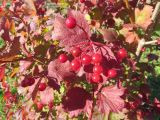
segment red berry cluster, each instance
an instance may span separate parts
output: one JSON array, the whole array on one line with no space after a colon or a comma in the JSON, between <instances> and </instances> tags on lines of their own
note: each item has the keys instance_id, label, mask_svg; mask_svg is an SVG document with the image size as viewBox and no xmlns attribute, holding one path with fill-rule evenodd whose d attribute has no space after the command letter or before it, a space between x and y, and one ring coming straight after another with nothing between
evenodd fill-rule
<instances>
[{"instance_id":1,"label":"red berry cluster","mask_svg":"<svg viewBox=\"0 0 160 120\"><path fill-rule=\"evenodd\" d=\"M71 54L74 58L71 62L71 67L72 71L76 71L75 72L79 70L82 65L87 65L91 64L93 65L93 69L92 72L93 70L92 81L94 83L99 83L103 81L101 74L103 74L109 78L116 78L117 76L117 70L113 68L109 70L106 73L103 69L102 65L101 65L103 58L103 56L102 55L98 53L94 53L92 56L88 54L81 55L82 51L79 47L75 47L71 50ZM117 54L118 58L122 60L127 57L127 53L125 49L123 48L121 49L117 52ZM62 63L66 62L68 60L68 56L65 54L60 54L58 60Z\"/></svg>"},{"instance_id":2,"label":"red berry cluster","mask_svg":"<svg viewBox=\"0 0 160 120\"><path fill-rule=\"evenodd\" d=\"M35 79L33 78L26 78L21 82L21 86L24 87L32 86L35 82ZM47 86L46 83L41 82L38 87L39 92L40 91L44 91L45 90Z\"/></svg>"},{"instance_id":3,"label":"red berry cluster","mask_svg":"<svg viewBox=\"0 0 160 120\"><path fill-rule=\"evenodd\" d=\"M28 78L24 79L21 83L21 86L24 87L32 86L35 82L35 79L33 78Z\"/></svg>"}]
</instances>

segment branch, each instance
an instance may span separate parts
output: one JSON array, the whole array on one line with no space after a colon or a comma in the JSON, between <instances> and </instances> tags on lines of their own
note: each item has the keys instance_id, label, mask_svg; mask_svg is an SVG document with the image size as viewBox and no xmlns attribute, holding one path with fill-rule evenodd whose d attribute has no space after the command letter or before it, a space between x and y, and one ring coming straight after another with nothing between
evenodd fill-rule
<instances>
[{"instance_id":1,"label":"branch","mask_svg":"<svg viewBox=\"0 0 160 120\"><path fill-rule=\"evenodd\" d=\"M155 44L159 41L156 40L151 41L145 42L145 45L150 45Z\"/></svg>"},{"instance_id":2,"label":"branch","mask_svg":"<svg viewBox=\"0 0 160 120\"><path fill-rule=\"evenodd\" d=\"M139 56L141 51L141 50L145 44L145 39L141 39L138 44L137 51L136 50L136 55Z\"/></svg>"},{"instance_id":3,"label":"branch","mask_svg":"<svg viewBox=\"0 0 160 120\"><path fill-rule=\"evenodd\" d=\"M151 20L154 22L155 22L158 15L160 11L160 2L157 3L152 16Z\"/></svg>"},{"instance_id":4,"label":"branch","mask_svg":"<svg viewBox=\"0 0 160 120\"><path fill-rule=\"evenodd\" d=\"M141 50L144 46L145 45L149 45L154 44L158 41L157 40L151 41L146 42L144 38L139 41L136 53L137 57L140 55ZM157 3L152 16L151 19L153 22L154 24L156 20L160 11L160 2Z\"/></svg>"}]
</instances>

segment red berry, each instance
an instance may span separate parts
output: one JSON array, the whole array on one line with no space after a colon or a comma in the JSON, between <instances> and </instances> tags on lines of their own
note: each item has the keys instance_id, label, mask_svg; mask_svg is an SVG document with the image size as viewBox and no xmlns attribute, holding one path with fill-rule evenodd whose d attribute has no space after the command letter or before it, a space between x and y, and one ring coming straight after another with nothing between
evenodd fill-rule
<instances>
[{"instance_id":1,"label":"red berry","mask_svg":"<svg viewBox=\"0 0 160 120\"><path fill-rule=\"evenodd\" d=\"M65 22L66 26L71 29L75 27L76 25L76 20L72 17L68 17Z\"/></svg>"},{"instance_id":2,"label":"red berry","mask_svg":"<svg viewBox=\"0 0 160 120\"><path fill-rule=\"evenodd\" d=\"M3 10L2 6L1 8L0 6L0 12L4 11Z\"/></svg>"},{"instance_id":3,"label":"red berry","mask_svg":"<svg viewBox=\"0 0 160 120\"><path fill-rule=\"evenodd\" d=\"M102 81L102 79L101 75L95 74L93 74L92 78L92 82L97 83L103 82Z\"/></svg>"},{"instance_id":4,"label":"red berry","mask_svg":"<svg viewBox=\"0 0 160 120\"><path fill-rule=\"evenodd\" d=\"M48 106L50 110L53 108L53 102L49 102Z\"/></svg>"},{"instance_id":5,"label":"red berry","mask_svg":"<svg viewBox=\"0 0 160 120\"><path fill-rule=\"evenodd\" d=\"M119 50L117 54L120 59L123 59L127 57L127 51L123 48Z\"/></svg>"},{"instance_id":6,"label":"red berry","mask_svg":"<svg viewBox=\"0 0 160 120\"><path fill-rule=\"evenodd\" d=\"M64 63L68 60L68 56L65 54L61 54L58 59L60 59L58 60L62 63Z\"/></svg>"},{"instance_id":7,"label":"red berry","mask_svg":"<svg viewBox=\"0 0 160 120\"><path fill-rule=\"evenodd\" d=\"M86 1L84 0L80 0L81 3L84 3Z\"/></svg>"},{"instance_id":8,"label":"red berry","mask_svg":"<svg viewBox=\"0 0 160 120\"><path fill-rule=\"evenodd\" d=\"M94 64L99 63L102 61L102 55L97 53L95 53L92 57L92 61Z\"/></svg>"},{"instance_id":9,"label":"red berry","mask_svg":"<svg viewBox=\"0 0 160 120\"><path fill-rule=\"evenodd\" d=\"M36 106L39 111L42 111L43 107L43 104L40 102L38 102L37 101Z\"/></svg>"},{"instance_id":10,"label":"red berry","mask_svg":"<svg viewBox=\"0 0 160 120\"><path fill-rule=\"evenodd\" d=\"M71 67L73 71L76 71L80 68L81 64L79 60L74 59L71 63Z\"/></svg>"},{"instance_id":11,"label":"red berry","mask_svg":"<svg viewBox=\"0 0 160 120\"><path fill-rule=\"evenodd\" d=\"M108 76L109 78L113 78L117 77L117 71L114 69L110 69L108 72Z\"/></svg>"},{"instance_id":12,"label":"red berry","mask_svg":"<svg viewBox=\"0 0 160 120\"><path fill-rule=\"evenodd\" d=\"M90 55L84 55L81 60L84 65L87 65L91 63L91 59L92 60Z\"/></svg>"},{"instance_id":13,"label":"red berry","mask_svg":"<svg viewBox=\"0 0 160 120\"><path fill-rule=\"evenodd\" d=\"M40 83L38 88L40 92L41 91L44 91L46 88L46 83Z\"/></svg>"},{"instance_id":14,"label":"red berry","mask_svg":"<svg viewBox=\"0 0 160 120\"><path fill-rule=\"evenodd\" d=\"M100 74L104 71L103 70L102 66L99 65L95 65L93 68L93 72L96 74Z\"/></svg>"},{"instance_id":15,"label":"red berry","mask_svg":"<svg viewBox=\"0 0 160 120\"><path fill-rule=\"evenodd\" d=\"M35 82L35 79L33 78L29 78L27 79L28 83L28 86L32 86Z\"/></svg>"},{"instance_id":16,"label":"red berry","mask_svg":"<svg viewBox=\"0 0 160 120\"><path fill-rule=\"evenodd\" d=\"M81 56L80 55L81 53L81 49L78 47L76 47L72 49L71 54L75 57Z\"/></svg>"},{"instance_id":17,"label":"red berry","mask_svg":"<svg viewBox=\"0 0 160 120\"><path fill-rule=\"evenodd\" d=\"M21 86L23 87L27 87L28 85L28 81L29 80L25 79L21 82Z\"/></svg>"}]
</instances>

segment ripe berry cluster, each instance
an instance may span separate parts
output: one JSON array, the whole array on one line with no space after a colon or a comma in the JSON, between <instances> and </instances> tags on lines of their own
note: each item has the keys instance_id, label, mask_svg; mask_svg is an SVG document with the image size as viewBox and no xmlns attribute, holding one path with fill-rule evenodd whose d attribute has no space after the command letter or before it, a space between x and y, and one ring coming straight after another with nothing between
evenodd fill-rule
<instances>
[{"instance_id":1,"label":"ripe berry cluster","mask_svg":"<svg viewBox=\"0 0 160 120\"><path fill-rule=\"evenodd\" d=\"M102 74L108 77L109 78L116 78L118 73L117 74L117 70L113 68L107 71L108 72L104 71L102 64L101 66L101 64L103 60L103 56L102 55L98 53L94 53L92 56L88 54L82 54L82 50L78 47L74 47L71 51L71 53L70 51L71 55L75 58L72 60L71 61L71 70L75 72L77 72L80 68L82 66L86 66L92 64L93 66L92 72L93 70L92 81L94 83L99 83L103 81L102 76ZM117 53L117 57L121 60L122 60L127 57L127 53L125 49L124 48L120 49ZM65 63L68 59L68 56L65 54L60 54L58 58L61 63Z\"/></svg>"},{"instance_id":2,"label":"ripe berry cluster","mask_svg":"<svg viewBox=\"0 0 160 120\"><path fill-rule=\"evenodd\" d=\"M22 87L26 87L31 86L35 83L35 79L33 78L24 78L26 79L22 80L21 85ZM46 83L41 82L38 87L39 92L40 91L44 91L45 90L47 86Z\"/></svg>"}]
</instances>

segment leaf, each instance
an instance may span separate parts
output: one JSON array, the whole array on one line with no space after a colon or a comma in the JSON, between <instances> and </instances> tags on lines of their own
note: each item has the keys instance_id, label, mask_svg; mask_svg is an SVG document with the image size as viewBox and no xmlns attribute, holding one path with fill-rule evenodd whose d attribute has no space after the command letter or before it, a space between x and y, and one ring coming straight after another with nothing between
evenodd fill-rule
<instances>
[{"instance_id":1,"label":"leaf","mask_svg":"<svg viewBox=\"0 0 160 120\"><path fill-rule=\"evenodd\" d=\"M75 76L75 74L74 73L70 71L70 62L68 61L64 63L60 63L58 59L55 60L50 62L48 66L48 76L51 77L55 78L59 81L70 79L73 80Z\"/></svg>"},{"instance_id":2,"label":"leaf","mask_svg":"<svg viewBox=\"0 0 160 120\"><path fill-rule=\"evenodd\" d=\"M21 72L23 72L27 70L28 68L32 63L33 62L22 60L19 62L20 67L19 70L19 72L23 73Z\"/></svg>"},{"instance_id":3,"label":"leaf","mask_svg":"<svg viewBox=\"0 0 160 120\"><path fill-rule=\"evenodd\" d=\"M35 9L34 1L32 0L23 0L24 4L23 6L22 6L25 14L30 15L36 15L36 7Z\"/></svg>"},{"instance_id":4,"label":"leaf","mask_svg":"<svg viewBox=\"0 0 160 120\"><path fill-rule=\"evenodd\" d=\"M60 85L55 81L56 80L50 77L48 77L48 86L54 89L55 90L59 91L60 89Z\"/></svg>"},{"instance_id":5,"label":"leaf","mask_svg":"<svg viewBox=\"0 0 160 120\"><path fill-rule=\"evenodd\" d=\"M40 99L42 104L46 105L53 101L54 98L53 93L53 89L48 87L48 89L47 87L44 91L40 92Z\"/></svg>"},{"instance_id":6,"label":"leaf","mask_svg":"<svg viewBox=\"0 0 160 120\"><path fill-rule=\"evenodd\" d=\"M117 41L118 36L117 32L113 29L106 29L108 30L105 29L103 30L101 30L101 32L105 41L108 42L112 42Z\"/></svg>"},{"instance_id":7,"label":"leaf","mask_svg":"<svg viewBox=\"0 0 160 120\"><path fill-rule=\"evenodd\" d=\"M160 24L157 24L155 27L151 37L153 40L158 39L160 36Z\"/></svg>"},{"instance_id":8,"label":"leaf","mask_svg":"<svg viewBox=\"0 0 160 120\"><path fill-rule=\"evenodd\" d=\"M108 120L108 115L107 115L103 113L98 110L98 109L96 105L94 108L93 117L92 115L92 120Z\"/></svg>"},{"instance_id":9,"label":"leaf","mask_svg":"<svg viewBox=\"0 0 160 120\"><path fill-rule=\"evenodd\" d=\"M125 37L125 41L129 43L130 44L134 43L138 43L138 42L140 39L138 35L133 29L134 27L138 27L130 24L126 24L124 25L123 26L123 27L120 31L121 34Z\"/></svg>"},{"instance_id":10,"label":"leaf","mask_svg":"<svg viewBox=\"0 0 160 120\"><path fill-rule=\"evenodd\" d=\"M75 28L71 29L67 28L65 24L65 18L61 17L63 16L57 15L55 16L54 25L54 30L52 34L52 39L56 40L60 40L60 46L65 48L66 51L70 51L71 47L85 41L88 41L88 38L90 35L89 25L87 24L87 20L86 22L84 15L81 12L77 11L69 10L68 15L69 17L73 17L75 18L78 25ZM81 45L82 47L82 44Z\"/></svg>"},{"instance_id":11,"label":"leaf","mask_svg":"<svg viewBox=\"0 0 160 120\"><path fill-rule=\"evenodd\" d=\"M20 54L20 46L19 39L17 38L15 38L12 42L8 43L11 45L8 45L5 49L1 51L0 56L0 61L12 61L17 59L18 57L19 52Z\"/></svg>"},{"instance_id":12,"label":"leaf","mask_svg":"<svg viewBox=\"0 0 160 120\"><path fill-rule=\"evenodd\" d=\"M135 9L135 23L145 29L151 24L151 17L153 9L153 7L148 5L145 5L143 9L141 10L138 8Z\"/></svg>"},{"instance_id":13,"label":"leaf","mask_svg":"<svg viewBox=\"0 0 160 120\"><path fill-rule=\"evenodd\" d=\"M12 34L16 34L15 24L14 20L11 20L10 31Z\"/></svg>"},{"instance_id":14,"label":"leaf","mask_svg":"<svg viewBox=\"0 0 160 120\"><path fill-rule=\"evenodd\" d=\"M124 89L122 89L124 88L120 89L116 86L111 86L107 87L104 87L101 92L101 93L98 94L97 105L99 110L103 113L109 114L110 110L111 112L115 112L117 113L123 109L124 107L124 100L119 96L122 96L124 93Z\"/></svg>"},{"instance_id":15,"label":"leaf","mask_svg":"<svg viewBox=\"0 0 160 120\"><path fill-rule=\"evenodd\" d=\"M0 37L0 49L1 49L6 45L4 39Z\"/></svg>"},{"instance_id":16,"label":"leaf","mask_svg":"<svg viewBox=\"0 0 160 120\"><path fill-rule=\"evenodd\" d=\"M109 120L127 120L128 119L127 114L126 116L127 110L125 108L122 112L116 113L111 112L109 116Z\"/></svg>"},{"instance_id":17,"label":"leaf","mask_svg":"<svg viewBox=\"0 0 160 120\"><path fill-rule=\"evenodd\" d=\"M0 80L1 82L5 74L5 68L6 67L2 66L0 68Z\"/></svg>"},{"instance_id":18,"label":"leaf","mask_svg":"<svg viewBox=\"0 0 160 120\"><path fill-rule=\"evenodd\" d=\"M4 24L5 29L8 29L6 30L10 29L11 24L10 23L9 19L7 17L5 20L5 26Z\"/></svg>"},{"instance_id":19,"label":"leaf","mask_svg":"<svg viewBox=\"0 0 160 120\"><path fill-rule=\"evenodd\" d=\"M87 114L91 114L92 102L92 98L90 94L85 90L82 88L78 87L74 87L74 88L69 89L66 94L63 98L62 102L63 106L64 109L69 112L72 117L74 116L78 116L81 112L83 112Z\"/></svg>"}]
</instances>

